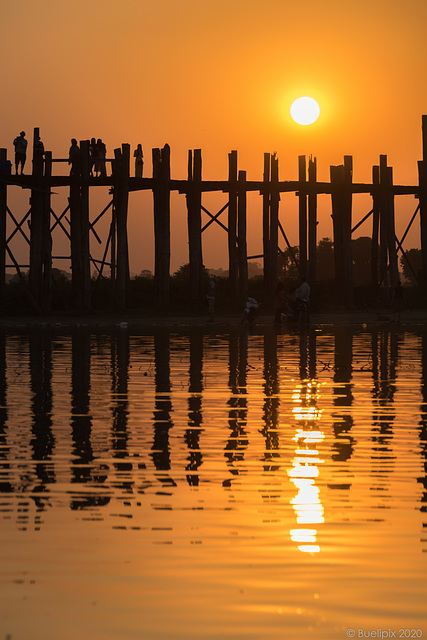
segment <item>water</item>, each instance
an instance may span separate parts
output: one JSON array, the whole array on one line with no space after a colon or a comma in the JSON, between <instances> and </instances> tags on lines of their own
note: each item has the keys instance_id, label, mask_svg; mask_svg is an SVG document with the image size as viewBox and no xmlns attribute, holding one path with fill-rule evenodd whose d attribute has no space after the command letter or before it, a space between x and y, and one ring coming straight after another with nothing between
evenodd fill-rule
<instances>
[{"instance_id":1,"label":"water","mask_svg":"<svg viewBox=\"0 0 427 640\"><path fill-rule=\"evenodd\" d=\"M187 332L130 333L125 329L47 328L0 335L0 640L217 639L329 639L353 637L426 637L427 463L427 334L422 332L312 331L306 335L277 334L271 329L223 334L195 328Z\"/></svg>"}]
</instances>

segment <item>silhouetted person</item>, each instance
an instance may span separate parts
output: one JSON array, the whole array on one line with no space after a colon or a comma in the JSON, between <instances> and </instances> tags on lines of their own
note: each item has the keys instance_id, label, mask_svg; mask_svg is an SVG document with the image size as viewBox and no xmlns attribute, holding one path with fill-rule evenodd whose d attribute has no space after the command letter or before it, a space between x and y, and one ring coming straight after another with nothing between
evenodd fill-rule
<instances>
[{"instance_id":1,"label":"silhouetted person","mask_svg":"<svg viewBox=\"0 0 427 640\"><path fill-rule=\"evenodd\" d=\"M291 286L288 291L285 298L285 306L284 311L282 314L282 320L291 321L295 319L296 313L296 296L295 298L296 290L296 286Z\"/></svg>"},{"instance_id":2,"label":"silhouetted person","mask_svg":"<svg viewBox=\"0 0 427 640\"><path fill-rule=\"evenodd\" d=\"M45 151L44 145L41 139L38 135L35 137L33 150L34 154L34 158L43 158Z\"/></svg>"},{"instance_id":3,"label":"silhouetted person","mask_svg":"<svg viewBox=\"0 0 427 640\"><path fill-rule=\"evenodd\" d=\"M16 137L13 142L15 150L15 161L16 175L18 175L18 170L20 164L21 166L21 174L22 176L26 160L27 141L25 138L25 132L21 131L19 136Z\"/></svg>"},{"instance_id":4,"label":"silhouetted person","mask_svg":"<svg viewBox=\"0 0 427 640\"><path fill-rule=\"evenodd\" d=\"M248 297L244 308L241 320L242 325L247 319L248 325L252 326L258 311L259 306L257 301L253 297Z\"/></svg>"},{"instance_id":5,"label":"silhouetted person","mask_svg":"<svg viewBox=\"0 0 427 640\"><path fill-rule=\"evenodd\" d=\"M97 149L96 138L92 137L89 144L89 173L91 177L93 177L95 168L97 153Z\"/></svg>"},{"instance_id":6,"label":"silhouetted person","mask_svg":"<svg viewBox=\"0 0 427 640\"><path fill-rule=\"evenodd\" d=\"M95 163L95 170L96 174L100 177L106 177L106 146L101 139L98 139L96 145L96 151L97 153Z\"/></svg>"},{"instance_id":7,"label":"silhouetted person","mask_svg":"<svg viewBox=\"0 0 427 640\"><path fill-rule=\"evenodd\" d=\"M80 175L81 171L81 151L75 138L71 138L71 145L69 151L69 155L68 164L71 165L70 176L75 176Z\"/></svg>"},{"instance_id":8,"label":"silhouetted person","mask_svg":"<svg viewBox=\"0 0 427 640\"><path fill-rule=\"evenodd\" d=\"M301 325L307 323L309 318L310 287L305 277L302 277L300 287L295 291L296 307L296 311L299 316L300 321Z\"/></svg>"},{"instance_id":9,"label":"silhouetted person","mask_svg":"<svg viewBox=\"0 0 427 640\"><path fill-rule=\"evenodd\" d=\"M143 154L142 145L138 143L137 147L134 152L135 164L135 177L140 178L142 178L143 172Z\"/></svg>"}]
</instances>

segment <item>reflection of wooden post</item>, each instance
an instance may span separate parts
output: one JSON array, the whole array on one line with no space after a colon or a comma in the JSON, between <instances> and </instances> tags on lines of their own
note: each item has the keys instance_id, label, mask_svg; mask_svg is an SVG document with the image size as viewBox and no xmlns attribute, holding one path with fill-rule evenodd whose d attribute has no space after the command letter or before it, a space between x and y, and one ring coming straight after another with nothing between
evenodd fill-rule
<instances>
[{"instance_id":1,"label":"reflection of wooden post","mask_svg":"<svg viewBox=\"0 0 427 640\"><path fill-rule=\"evenodd\" d=\"M238 176L238 245L239 267L239 291L240 299L242 300L247 296L248 286L248 274L246 229L247 221L246 217L247 213L246 208L246 171L239 171Z\"/></svg>"},{"instance_id":2,"label":"reflection of wooden post","mask_svg":"<svg viewBox=\"0 0 427 640\"><path fill-rule=\"evenodd\" d=\"M270 251L269 268L270 269L269 280L270 287L268 291L269 300L273 300L274 292L276 287L277 277L278 247L278 236L279 206L280 197L278 181L279 183L279 175L278 160L275 154L271 154L271 185L270 208L270 230L269 247Z\"/></svg>"},{"instance_id":3,"label":"reflection of wooden post","mask_svg":"<svg viewBox=\"0 0 427 640\"><path fill-rule=\"evenodd\" d=\"M306 156L299 156L298 160L299 188L298 196L299 202L299 266L300 276L307 278L308 274L307 265L307 204L306 181Z\"/></svg>"},{"instance_id":4,"label":"reflection of wooden post","mask_svg":"<svg viewBox=\"0 0 427 640\"><path fill-rule=\"evenodd\" d=\"M264 273L263 275L265 291L270 291L271 270L270 259L270 179L271 157L269 153L264 153L263 189L263 269Z\"/></svg>"},{"instance_id":5,"label":"reflection of wooden post","mask_svg":"<svg viewBox=\"0 0 427 640\"><path fill-rule=\"evenodd\" d=\"M309 188L308 203L308 279L312 287L314 287L316 280L316 256L317 234L317 193L316 189L317 171L317 164L316 159L309 158L308 173Z\"/></svg>"},{"instance_id":6,"label":"reflection of wooden post","mask_svg":"<svg viewBox=\"0 0 427 640\"><path fill-rule=\"evenodd\" d=\"M202 250L201 223L201 192L202 166L201 149L195 149L194 154L189 150L188 163L188 188L187 199L188 221L189 257L190 281L190 296L193 302L200 301L202 293L202 271L203 267Z\"/></svg>"},{"instance_id":7,"label":"reflection of wooden post","mask_svg":"<svg viewBox=\"0 0 427 640\"><path fill-rule=\"evenodd\" d=\"M7 218L7 188L6 183L0 183L0 304L4 304L4 295L6 279L6 232L7 228L6 224ZM7 160L7 150L3 148L0 151L0 169L1 171Z\"/></svg>"},{"instance_id":8,"label":"reflection of wooden post","mask_svg":"<svg viewBox=\"0 0 427 640\"><path fill-rule=\"evenodd\" d=\"M229 166L229 195L228 218L228 241L229 263L229 280L231 292L234 298L238 298L239 285L238 287L239 277L239 264L237 240L237 189L238 167L237 151L233 150L228 156Z\"/></svg>"},{"instance_id":9,"label":"reflection of wooden post","mask_svg":"<svg viewBox=\"0 0 427 640\"><path fill-rule=\"evenodd\" d=\"M153 190L154 208L155 257L155 273L154 275L157 297L160 307L166 308L169 302L170 278L170 149L169 145L165 145L162 149L153 149L153 170L154 186Z\"/></svg>"},{"instance_id":10,"label":"reflection of wooden post","mask_svg":"<svg viewBox=\"0 0 427 640\"><path fill-rule=\"evenodd\" d=\"M371 256L371 273L372 283L376 288L378 285L378 270L379 248L378 243L379 237L380 208L378 191L379 185L379 166L373 166L372 178L373 182L373 224L372 233Z\"/></svg>"}]
</instances>

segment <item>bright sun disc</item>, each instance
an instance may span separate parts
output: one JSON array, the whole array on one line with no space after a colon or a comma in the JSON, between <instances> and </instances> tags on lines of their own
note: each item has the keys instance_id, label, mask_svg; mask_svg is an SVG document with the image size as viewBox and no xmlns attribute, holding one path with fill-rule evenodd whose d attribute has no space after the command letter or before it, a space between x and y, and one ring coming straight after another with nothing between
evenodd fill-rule
<instances>
[{"instance_id":1,"label":"bright sun disc","mask_svg":"<svg viewBox=\"0 0 427 640\"><path fill-rule=\"evenodd\" d=\"M307 97L300 97L293 102L290 111L292 119L298 124L303 125L309 125L315 122L318 118L320 114L320 108L317 102L313 98Z\"/></svg>"}]
</instances>

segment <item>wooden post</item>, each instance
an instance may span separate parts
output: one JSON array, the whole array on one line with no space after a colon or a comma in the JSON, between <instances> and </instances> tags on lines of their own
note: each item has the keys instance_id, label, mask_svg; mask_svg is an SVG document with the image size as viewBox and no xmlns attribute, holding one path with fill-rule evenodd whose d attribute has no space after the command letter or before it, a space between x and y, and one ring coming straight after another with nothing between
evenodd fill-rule
<instances>
[{"instance_id":1,"label":"wooden post","mask_svg":"<svg viewBox=\"0 0 427 640\"><path fill-rule=\"evenodd\" d=\"M393 290L399 280L398 261L396 243L395 220L394 194L393 189L393 172L392 167L387 167L387 183L388 191L387 189L388 197L387 207L388 219L388 247L389 261L390 283Z\"/></svg>"},{"instance_id":2,"label":"wooden post","mask_svg":"<svg viewBox=\"0 0 427 640\"><path fill-rule=\"evenodd\" d=\"M89 238L89 218L88 189L87 182L89 173L88 150L86 141L80 141L81 159L81 175L73 175L70 179L70 196L69 200L70 210L71 242L72 293L73 293L74 310L79 313L89 313L91 304L90 287L90 261Z\"/></svg>"},{"instance_id":3,"label":"wooden post","mask_svg":"<svg viewBox=\"0 0 427 640\"><path fill-rule=\"evenodd\" d=\"M82 305L81 310L86 313L90 311L91 307L91 286L90 263L90 246L89 233L90 229L89 220L89 188L88 184L89 178L89 143L86 139L80 142L81 166L80 198L82 219L81 226L82 239L81 237L82 254L81 258L82 262Z\"/></svg>"},{"instance_id":4,"label":"wooden post","mask_svg":"<svg viewBox=\"0 0 427 640\"><path fill-rule=\"evenodd\" d=\"M170 281L170 148L167 144L161 149L153 149L153 170L154 186L153 190L154 208L155 257L155 272L154 276L158 303L161 308L166 308L169 303Z\"/></svg>"},{"instance_id":5,"label":"wooden post","mask_svg":"<svg viewBox=\"0 0 427 640\"><path fill-rule=\"evenodd\" d=\"M118 164L117 189L118 191L116 201L117 265L117 274L115 294L115 298L121 307L125 308L128 302L130 285L129 255L127 226L128 212L129 190L130 156L130 144L123 144L121 149L115 150L115 157L119 160Z\"/></svg>"},{"instance_id":6,"label":"wooden post","mask_svg":"<svg viewBox=\"0 0 427 640\"><path fill-rule=\"evenodd\" d=\"M6 242L7 238L6 234L7 228L7 187L6 183L0 183L0 305L4 305L4 299L6 279ZM3 171L3 168L7 160L7 149L2 148L0 151L0 171Z\"/></svg>"},{"instance_id":7,"label":"wooden post","mask_svg":"<svg viewBox=\"0 0 427 640\"><path fill-rule=\"evenodd\" d=\"M420 189L419 195L420 203L420 235L421 243L422 265L422 271L420 280L422 283L424 294L427 294L427 115L422 115L422 142L423 160L418 162L419 183Z\"/></svg>"},{"instance_id":8,"label":"wooden post","mask_svg":"<svg viewBox=\"0 0 427 640\"><path fill-rule=\"evenodd\" d=\"M278 245L279 202L280 200L279 185L278 187L279 177L278 160L275 154L271 154L271 185L270 208L270 240L269 244L270 254L269 263L270 275L269 273L270 288L267 292L270 300L273 300L277 279Z\"/></svg>"},{"instance_id":9,"label":"wooden post","mask_svg":"<svg viewBox=\"0 0 427 640\"><path fill-rule=\"evenodd\" d=\"M308 277L307 261L307 211L306 172L306 156L298 156L298 171L299 189L298 193L299 205L299 268L300 276L306 278Z\"/></svg>"},{"instance_id":10,"label":"wooden post","mask_svg":"<svg viewBox=\"0 0 427 640\"><path fill-rule=\"evenodd\" d=\"M234 299L238 299L239 287L239 259L237 241L237 191L238 165L237 150L232 150L228 156L228 168L229 195L228 218L228 241L229 263L229 280L231 293Z\"/></svg>"},{"instance_id":11,"label":"wooden post","mask_svg":"<svg viewBox=\"0 0 427 640\"><path fill-rule=\"evenodd\" d=\"M343 210L344 214L343 225L344 259L345 297L346 303L348 307L352 306L354 302L353 273L352 236L352 189L353 161L352 156L344 156L344 193Z\"/></svg>"},{"instance_id":12,"label":"wooden post","mask_svg":"<svg viewBox=\"0 0 427 640\"><path fill-rule=\"evenodd\" d=\"M308 180L309 184L308 205L308 279L312 289L315 285L316 281L316 258L317 236L317 193L316 189L317 171L317 162L315 158L310 157L308 167Z\"/></svg>"},{"instance_id":13,"label":"wooden post","mask_svg":"<svg viewBox=\"0 0 427 640\"><path fill-rule=\"evenodd\" d=\"M373 166L372 178L373 184L373 190L372 194L373 200L373 223L372 232L371 255L371 276L373 287L378 288L378 276L379 244L378 246L379 238L380 206L378 190L379 188L379 166Z\"/></svg>"},{"instance_id":14,"label":"wooden post","mask_svg":"<svg viewBox=\"0 0 427 640\"><path fill-rule=\"evenodd\" d=\"M264 153L263 189L263 260L263 278L265 291L270 291L271 287L270 283L271 279L270 250L270 183L271 157L269 153Z\"/></svg>"},{"instance_id":15,"label":"wooden post","mask_svg":"<svg viewBox=\"0 0 427 640\"><path fill-rule=\"evenodd\" d=\"M246 171L239 171L238 176L238 245L239 267L239 295L241 303L246 298L248 290L248 275L247 252L247 242L246 231L247 221L246 217L247 213L246 208Z\"/></svg>"},{"instance_id":16,"label":"wooden post","mask_svg":"<svg viewBox=\"0 0 427 640\"><path fill-rule=\"evenodd\" d=\"M34 128L33 149L33 165L32 172L33 186L30 199L31 207L30 234L30 256L29 281L30 291L38 306L42 307L42 254L43 220L43 156L35 151L36 143L39 138L39 128Z\"/></svg>"},{"instance_id":17,"label":"wooden post","mask_svg":"<svg viewBox=\"0 0 427 640\"><path fill-rule=\"evenodd\" d=\"M341 299L347 307L351 307L353 303L352 257L351 232L351 214L352 194L351 190L352 172L352 164L350 156L346 156L344 160L344 165L330 167L330 173L332 189L332 211L334 239L334 251L335 281L338 293Z\"/></svg>"},{"instance_id":18,"label":"wooden post","mask_svg":"<svg viewBox=\"0 0 427 640\"><path fill-rule=\"evenodd\" d=\"M188 190L187 199L188 221L189 257L190 281L190 296L193 303L201 301L203 284L202 279L203 267L202 248L201 225L201 194L202 166L201 149L195 149L193 153L189 150L188 169Z\"/></svg>"},{"instance_id":19,"label":"wooden post","mask_svg":"<svg viewBox=\"0 0 427 640\"><path fill-rule=\"evenodd\" d=\"M41 306L44 311L51 312L51 291L52 269L52 242L50 229L51 211L51 187L52 165L52 152L48 151L45 154L45 161L44 165L45 169L43 182L44 186L42 214L42 244L41 248L42 260L42 278L41 301Z\"/></svg>"},{"instance_id":20,"label":"wooden post","mask_svg":"<svg viewBox=\"0 0 427 640\"><path fill-rule=\"evenodd\" d=\"M380 278L380 283L387 289L389 285L388 274L388 242L389 232L388 228L389 216L387 211L389 202L387 187L388 178L387 173L387 155L380 155L379 173L380 183L379 201L380 211L380 262L379 266Z\"/></svg>"}]
</instances>

